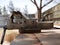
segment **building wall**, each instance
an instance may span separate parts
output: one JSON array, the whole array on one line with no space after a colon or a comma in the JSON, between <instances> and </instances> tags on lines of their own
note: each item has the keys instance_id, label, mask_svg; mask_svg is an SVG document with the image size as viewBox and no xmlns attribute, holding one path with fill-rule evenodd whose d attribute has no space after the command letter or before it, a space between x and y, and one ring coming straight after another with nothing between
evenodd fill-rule
<instances>
[{"instance_id":1,"label":"building wall","mask_svg":"<svg viewBox=\"0 0 60 45\"><path fill-rule=\"evenodd\" d=\"M52 13L53 12L53 9L52 8L42 13L45 14L43 15L44 16L44 15L48 15L45 17L45 20L50 20L50 18L53 18L53 13ZM52 14L51 13L52 13Z\"/></svg>"},{"instance_id":2,"label":"building wall","mask_svg":"<svg viewBox=\"0 0 60 45\"><path fill-rule=\"evenodd\" d=\"M50 15L46 16L47 19L58 18L60 17L60 3L55 6L51 8L44 12L42 13L46 14L48 14ZM52 14L50 14L50 13L51 13Z\"/></svg>"},{"instance_id":3,"label":"building wall","mask_svg":"<svg viewBox=\"0 0 60 45\"><path fill-rule=\"evenodd\" d=\"M55 6L51 8L44 12L44 14L53 13L45 17L45 19L54 18L59 18L60 18L60 9L60 3ZM60 25L60 20L60 19L59 20L57 19L56 19L54 25Z\"/></svg>"},{"instance_id":4,"label":"building wall","mask_svg":"<svg viewBox=\"0 0 60 45\"><path fill-rule=\"evenodd\" d=\"M35 18L35 14L29 14L26 16L30 19L31 19Z\"/></svg>"},{"instance_id":5,"label":"building wall","mask_svg":"<svg viewBox=\"0 0 60 45\"><path fill-rule=\"evenodd\" d=\"M54 14L53 17L55 18L59 18L60 16L60 3L54 7L54 11L56 11L52 14Z\"/></svg>"}]
</instances>

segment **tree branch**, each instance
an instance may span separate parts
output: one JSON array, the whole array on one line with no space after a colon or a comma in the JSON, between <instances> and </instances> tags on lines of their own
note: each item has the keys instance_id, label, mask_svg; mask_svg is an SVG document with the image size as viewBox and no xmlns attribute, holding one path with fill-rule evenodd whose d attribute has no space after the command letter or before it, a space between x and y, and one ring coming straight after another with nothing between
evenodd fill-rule
<instances>
[{"instance_id":1,"label":"tree branch","mask_svg":"<svg viewBox=\"0 0 60 45\"><path fill-rule=\"evenodd\" d=\"M33 1L31 0L32 3L36 5L35 6L37 7L38 10L39 8L36 1L36 0Z\"/></svg>"},{"instance_id":2,"label":"tree branch","mask_svg":"<svg viewBox=\"0 0 60 45\"><path fill-rule=\"evenodd\" d=\"M46 6L54 0L51 0L43 6L42 7L42 8Z\"/></svg>"},{"instance_id":3,"label":"tree branch","mask_svg":"<svg viewBox=\"0 0 60 45\"><path fill-rule=\"evenodd\" d=\"M32 4L33 3L35 2L31 0Z\"/></svg>"}]
</instances>

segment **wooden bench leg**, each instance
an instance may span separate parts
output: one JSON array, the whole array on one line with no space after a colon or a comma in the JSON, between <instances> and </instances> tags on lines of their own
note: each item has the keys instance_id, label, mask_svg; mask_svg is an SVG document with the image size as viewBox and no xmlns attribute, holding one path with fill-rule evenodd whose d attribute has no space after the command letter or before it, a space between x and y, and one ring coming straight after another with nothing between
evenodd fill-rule
<instances>
[{"instance_id":1,"label":"wooden bench leg","mask_svg":"<svg viewBox=\"0 0 60 45\"><path fill-rule=\"evenodd\" d=\"M4 26L4 30L2 35L1 44L3 44L4 39L6 31L6 28Z\"/></svg>"}]
</instances>

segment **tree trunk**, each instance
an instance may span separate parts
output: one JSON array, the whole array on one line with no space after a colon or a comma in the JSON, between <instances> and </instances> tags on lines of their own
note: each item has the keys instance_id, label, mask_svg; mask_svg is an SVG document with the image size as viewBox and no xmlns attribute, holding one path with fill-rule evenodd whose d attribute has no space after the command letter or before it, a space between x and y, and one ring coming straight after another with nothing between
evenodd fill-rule
<instances>
[{"instance_id":1,"label":"tree trunk","mask_svg":"<svg viewBox=\"0 0 60 45\"><path fill-rule=\"evenodd\" d=\"M40 21L41 17L41 10L38 10L38 21Z\"/></svg>"}]
</instances>

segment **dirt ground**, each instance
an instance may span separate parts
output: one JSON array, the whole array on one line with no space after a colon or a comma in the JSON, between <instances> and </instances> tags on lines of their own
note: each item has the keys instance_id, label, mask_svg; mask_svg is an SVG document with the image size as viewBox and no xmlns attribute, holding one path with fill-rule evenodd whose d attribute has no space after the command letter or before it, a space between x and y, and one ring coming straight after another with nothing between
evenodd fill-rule
<instances>
[{"instance_id":1,"label":"dirt ground","mask_svg":"<svg viewBox=\"0 0 60 45\"><path fill-rule=\"evenodd\" d=\"M5 36L4 41L8 41L9 42L13 41L14 38L19 34L18 29L13 29L15 30L7 30ZM0 28L0 42L2 37L3 32L3 28Z\"/></svg>"},{"instance_id":2,"label":"dirt ground","mask_svg":"<svg viewBox=\"0 0 60 45\"><path fill-rule=\"evenodd\" d=\"M45 29L45 30L42 30L42 33L39 33L35 35L39 38L39 40L42 42L43 45L60 45L60 29ZM10 45L10 42L14 41L14 39L16 39L16 37L19 33L17 29L14 29L14 30L8 30L6 31L6 35L5 35L4 43L5 41L8 41L9 43L6 43L7 45ZM0 41L1 41L1 37L3 32L3 28L0 28ZM28 35L28 34L26 34L28 37L31 37L27 39L33 38L34 39L34 36L33 35ZM18 38L18 41L20 38ZM21 34L20 37L22 36ZM5 43L3 45L5 45ZM23 44L23 42L22 43ZM19 37L19 36L18 36ZM33 36L33 37L32 36ZM12 43L11 44L12 44Z\"/></svg>"}]
</instances>

